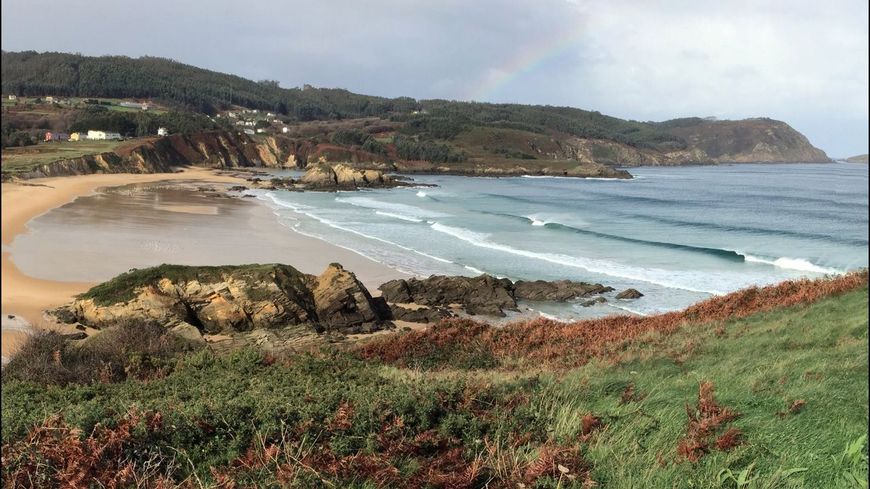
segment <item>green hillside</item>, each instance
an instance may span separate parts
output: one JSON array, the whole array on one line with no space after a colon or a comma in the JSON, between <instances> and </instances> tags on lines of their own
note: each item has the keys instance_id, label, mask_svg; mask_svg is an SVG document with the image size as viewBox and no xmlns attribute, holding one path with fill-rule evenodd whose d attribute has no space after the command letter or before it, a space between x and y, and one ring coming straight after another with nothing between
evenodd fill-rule
<instances>
[{"instance_id":1,"label":"green hillside","mask_svg":"<svg viewBox=\"0 0 870 489\"><path fill-rule=\"evenodd\" d=\"M208 114L235 106L274 111L301 121L355 118L373 116L390 117L406 120L414 110L420 114L409 127L412 133L424 133L436 139L448 139L468 126L488 126L521 129L539 133L556 131L577 136L613 139L628 144L653 147L661 143L684 146L679 138L672 136L650 124L624 120L576 108L509 104L472 103L440 100L417 100L405 97L391 99L355 94L345 90L308 87L283 89L274 81L255 82L236 76L203 69L162 58L150 57L132 58L121 56L90 57L64 53L2 52L2 93L23 96L53 95L82 97L149 98Z\"/></svg>"},{"instance_id":2,"label":"green hillside","mask_svg":"<svg viewBox=\"0 0 870 489\"><path fill-rule=\"evenodd\" d=\"M827 281L801 282L740 292L705 302L684 312L636 320L637 334L610 338L613 319L566 325L545 321L517 326L522 335L494 335L488 326L467 322L446 322L423 334L428 343L409 343L414 333L386 336L362 347L331 347L309 353L272 355L246 350L220 356L203 350L185 353L159 326L124 325L119 333L106 332L76 348L49 336L33 342L4 369L2 405L3 476L5 486L76 484L94 477L102 485L162 487L408 487L807 488L866 487L868 410L868 296L865 273ZM560 345L567 356L545 354Z\"/></svg>"}]
</instances>

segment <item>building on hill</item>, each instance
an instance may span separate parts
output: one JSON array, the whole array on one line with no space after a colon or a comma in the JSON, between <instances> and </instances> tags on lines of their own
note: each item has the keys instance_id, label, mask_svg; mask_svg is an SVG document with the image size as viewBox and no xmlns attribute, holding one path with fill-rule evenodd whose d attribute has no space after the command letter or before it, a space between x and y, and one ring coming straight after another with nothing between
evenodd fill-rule
<instances>
[{"instance_id":1,"label":"building on hill","mask_svg":"<svg viewBox=\"0 0 870 489\"><path fill-rule=\"evenodd\" d=\"M166 136L168 135L168 131L167 128L163 127L159 127L161 128L158 128L157 133L158 136Z\"/></svg>"},{"instance_id":2,"label":"building on hill","mask_svg":"<svg viewBox=\"0 0 870 489\"><path fill-rule=\"evenodd\" d=\"M75 142L79 141L83 139L81 133L77 132L74 132L69 135L69 141L73 141Z\"/></svg>"},{"instance_id":3,"label":"building on hill","mask_svg":"<svg viewBox=\"0 0 870 489\"><path fill-rule=\"evenodd\" d=\"M87 135L87 139L92 140L118 140L122 139L121 135L116 132L111 132L95 130L89 130Z\"/></svg>"},{"instance_id":4,"label":"building on hill","mask_svg":"<svg viewBox=\"0 0 870 489\"><path fill-rule=\"evenodd\" d=\"M17 101L17 95L11 94L9 95L8 96L8 100L13 101Z\"/></svg>"},{"instance_id":5,"label":"building on hill","mask_svg":"<svg viewBox=\"0 0 870 489\"><path fill-rule=\"evenodd\" d=\"M53 141L67 141L70 139L70 135L68 133L60 132L46 132L44 141L48 142Z\"/></svg>"},{"instance_id":6,"label":"building on hill","mask_svg":"<svg viewBox=\"0 0 870 489\"><path fill-rule=\"evenodd\" d=\"M244 133L248 135L254 135L255 133L256 132L252 129L244 129Z\"/></svg>"},{"instance_id":7,"label":"building on hill","mask_svg":"<svg viewBox=\"0 0 870 489\"><path fill-rule=\"evenodd\" d=\"M144 110L148 110L149 106L150 105L146 102L141 103L135 102L124 101L119 103L120 106L127 108L134 108Z\"/></svg>"},{"instance_id":8,"label":"building on hill","mask_svg":"<svg viewBox=\"0 0 870 489\"><path fill-rule=\"evenodd\" d=\"M285 134L289 132L289 127L285 126L283 127L282 128L282 133L286 133Z\"/></svg>"},{"instance_id":9,"label":"building on hill","mask_svg":"<svg viewBox=\"0 0 870 489\"><path fill-rule=\"evenodd\" d=\"M46 102L49 103L53 103L56 101L55 97L51 96L46 96L45 99Z\"/></svg>"}]
</instances>

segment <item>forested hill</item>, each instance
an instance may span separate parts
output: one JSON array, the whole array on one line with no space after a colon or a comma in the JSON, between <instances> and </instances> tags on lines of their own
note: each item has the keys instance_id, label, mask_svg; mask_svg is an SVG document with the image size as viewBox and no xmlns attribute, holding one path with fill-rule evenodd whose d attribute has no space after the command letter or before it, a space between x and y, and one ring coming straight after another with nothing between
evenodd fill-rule
<instances>
[{"instance_id":1,"label":"forested hill","mask_svg":"<svg viewBox=\"0 0 870 489\"><path fill-rule=\"evenodd\" d=\"M493 126L542 133L556 131L580 137L609 139L634 146L651 147L661 146L684 147L682 141L653 125L606 116L596 112L566 107L473 103L439 100L418 101L410 97L386 98L356 94L343 89L303 88L281 88L276 81L252 81L237 76L210 71L163 58L151 57L131 58L123 56L92 57L63 53L26 52L2 52L2 93L23 96L55 95L89 97L148 98L208 114L234 106L273 111L303 121L341 119L374 116L400 117L415 111L424 111L430 116L418 122L432 135L451 137L469 126Z\"/></svg>"},{"instance_id":2,"label":"forested hill","mask_svg":"<svg viewBox=\"0 0 870 489\"><path fill-rule=\"evenodd\" d=\"M281 88L277 82L265 80L257 82L184 64L164 58L111 56L91 57L64 53L2 52L2 93L21 96L97 97L147 99L173 108L211 115L237 106L281 113L283 123L303 124L309 121L339 121L374 117L381 120L375 127L398 131L416 146L438 144L463 156L459 160L489 164L494 160L505 160L509 166L517 166L516 160L559 160L598 163L613 166L704 164L734 162L799 162L830 161L822 151L814 148L806 138L785 123L762 118L737 121L711 121L694 117L657 123L625 120L591 111L568 107L431 100L416 100L410 97L388 98L356 94L343 89L303 88ZM405 155L406 159L426 159L416 153ZM403 148L407 140L392 141Z\"/></svg>"}]
</instances>

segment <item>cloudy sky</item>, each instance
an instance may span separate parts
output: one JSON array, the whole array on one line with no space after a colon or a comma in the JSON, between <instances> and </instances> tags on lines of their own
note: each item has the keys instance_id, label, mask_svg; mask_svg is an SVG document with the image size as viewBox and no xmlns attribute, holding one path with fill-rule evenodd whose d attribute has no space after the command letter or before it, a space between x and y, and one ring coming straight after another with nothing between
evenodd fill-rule
<instances>
[{"instance_id":1,"label":"cloudy sky","mask_svg":"<svg viewBox=\"0 0 870 489\"><path fill-rule=\"evenodd\" d=\"M808 136L811 141L836 158L868 151L868 2L864 0L714 1L692 0L567 0L499 1L495 0L251 1L210 0L202 2L93 0L2 0L2 49L9 51L28 50L78 52L88 55L118 54L160 56L253 79L277 79L285 88L303 85L340 87L367 94L577 106L635 120L658 120L695 115L734 118L765 116L784 120Z\"/></svg>"}]
</instances>

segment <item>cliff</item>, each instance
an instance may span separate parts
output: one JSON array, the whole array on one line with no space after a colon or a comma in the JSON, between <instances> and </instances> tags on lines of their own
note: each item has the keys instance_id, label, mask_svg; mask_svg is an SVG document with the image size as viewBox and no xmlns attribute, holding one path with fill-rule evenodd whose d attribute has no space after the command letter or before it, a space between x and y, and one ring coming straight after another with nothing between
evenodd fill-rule
<instances>
[{"instance_id":1,"label":"cliff","mask_svg":"<svg viewBox=\"0 0 870 489\"><path fill-rule=\"evenodd\" d=\"M185 135L173 135L132 140L117 147L114 151L72 158L64 158L15 173L3 173L3 181L13 177L22 179L100 173L148 173L171 172L173 167L190 165L217 168L226 168L264 166L277 166L276 155L270 152L268 148L262 149L247 136L221 131L214 131ZM263 154L269 155L264 162Z\"/></svg>"}]
</instances>

